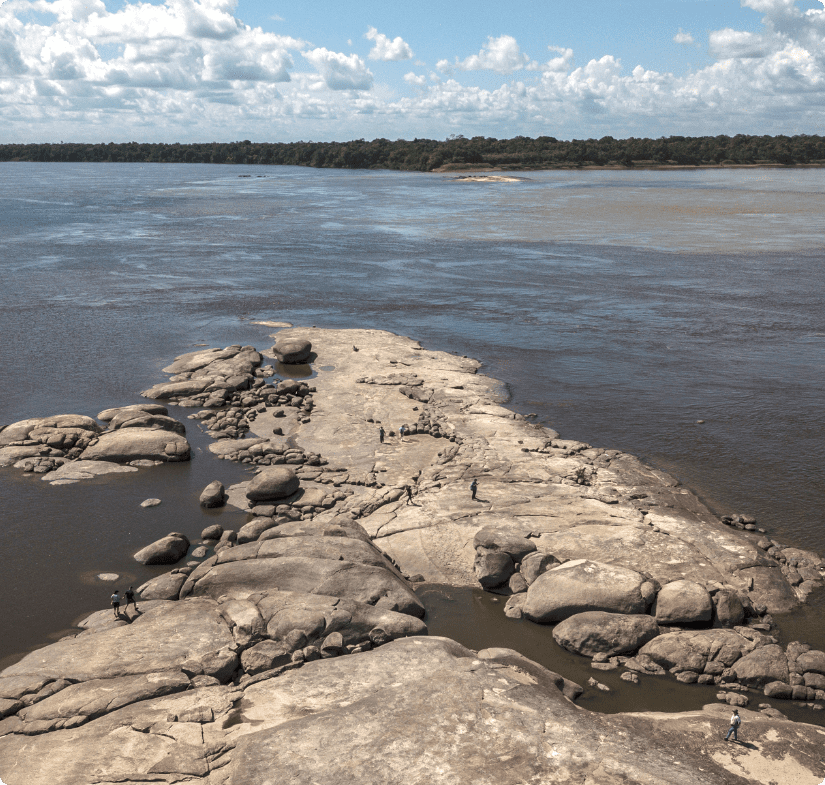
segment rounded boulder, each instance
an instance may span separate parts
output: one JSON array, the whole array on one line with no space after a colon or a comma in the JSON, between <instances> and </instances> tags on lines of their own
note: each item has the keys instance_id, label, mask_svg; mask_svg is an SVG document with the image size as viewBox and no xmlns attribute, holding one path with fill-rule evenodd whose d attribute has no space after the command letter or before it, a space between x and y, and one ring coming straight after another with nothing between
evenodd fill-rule
<instances>
[{"instance_id":1,"label":"rounded boulder","mask_svg":"<svg viewBox=\"0 0 825 785\"><path fill-rule=\"evenodd\" d=\"M567 562L538 576L528 589L523 614L532 621L543 623L559 622L576 614L592 611L627 614L643 614L647 608L647 602L642 592L645 577L634 571L620 566L581 559Z\"/></svg>"},{"instance_id":2,"label":"rounded boulder","mask_svg":"<svg viewBox=\"0 0 825 785\"><path fill-rule=\"evenodd\" d=\"M188 538L180 533L174 532L152 543L134 554L135 560L145 565L155 565L174 564L186 555L190 545Z\"/></svg>"},{"instance_id":3,"label":"rounded boulder","mask_svg":"<svg viewBox=\"0 0 825 785\"><path fill-rule=\"evenodd\" d=\"M306 363L309 358L312 350L312 345L310 341L305 339L286 339L276 342L272 348L272 352L279 361L286 364Z\"/></svg>"},{"instance_id":4,"label":"rounded boulder","mask_svg":"<svg viewBox=\"0 0 825 785\"><path fill-rule=\"evenodd\" d=\"M553 629L553 637L559 645L570 651L590 657L602 653L612 656L636 651L659 634L659 627L653 618L644 614L625 615L598 611L575 614L560 623Z\"/></svg>"},{"instance_id":5,"label":"rounded boulder","mask_svg":"<svg viewBox=\"0 0 825 785\"><path fill-rule=\"evenodd\" d=\"M667 584L661 589L656 599L655 612L655 617L658 624L691 624L710 621L713 613L713 605L710 595L702 585L688 580L678 580Z\"/></svg>"},{"instance_id":6,"label":"rounded boulder","mask_svg":"<svg viewBox=\"0 0 825 785\"><path fill-rule=\"evenodd\" d=\"M262 471L253 478L248 487L246 495L250 501L259 502L276 500L286 498L297 492L300 486L300 481L292 469L281 466L276 466Z\"/></svg>"}]
</instances>

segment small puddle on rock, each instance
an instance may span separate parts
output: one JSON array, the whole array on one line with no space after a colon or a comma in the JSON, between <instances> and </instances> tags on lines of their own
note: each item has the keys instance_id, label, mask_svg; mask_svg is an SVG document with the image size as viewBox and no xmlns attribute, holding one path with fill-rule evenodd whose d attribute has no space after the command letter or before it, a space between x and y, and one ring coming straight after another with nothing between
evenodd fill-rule
<instances>
[{"instance_id":1,"label":"small puddle on rock","mask_svg":"<svg viewBox=\"0 0 825 785\"><path fill-rule=\"evenodd\" d=\"M602 713L635 712L679 712L700 710L703 705L717 703L716 694L721 688L696 684L688 685L677 682L672 676L658 677L639 674L639 684L622 681L620 676L626 670L602 671L591 668L589 659L569 652L559 646L552 637L553 627L505 617L503 610L507 598L494 595L477 588L424 583L417 585L416 592L426 607L425 621L430 635L448 637L475 651L496 647L513 649L544 667L578 683L585 690L576 705ZM748 708L757 712L759 703L769 703L791 719L818 725L825 725L825 712L812 710L784 701L769 700L760 692L746 692L750 702ZM610 688L609 693L587 685L591 677Z\"/></svg>"}]
</instances>

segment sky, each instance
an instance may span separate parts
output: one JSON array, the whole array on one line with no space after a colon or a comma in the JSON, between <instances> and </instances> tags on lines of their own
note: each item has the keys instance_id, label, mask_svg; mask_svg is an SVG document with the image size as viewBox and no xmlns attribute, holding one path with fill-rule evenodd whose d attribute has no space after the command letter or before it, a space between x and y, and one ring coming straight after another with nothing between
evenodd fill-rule
<instances>
[{"instance_id":1,"label":"sky","mask_svg":"<svg viewBox=\"0 0 825 785\"><path fill-rule=\"evenodd\" d=\"M582 0L578 3L549 0L407 0L403 3L341 0L146 0L0 0L0 142L199 142L249 140L267 142L413 138L551 136L561 139L642 136L825 133L825 0Z\"/></svg>"}]
</instances>

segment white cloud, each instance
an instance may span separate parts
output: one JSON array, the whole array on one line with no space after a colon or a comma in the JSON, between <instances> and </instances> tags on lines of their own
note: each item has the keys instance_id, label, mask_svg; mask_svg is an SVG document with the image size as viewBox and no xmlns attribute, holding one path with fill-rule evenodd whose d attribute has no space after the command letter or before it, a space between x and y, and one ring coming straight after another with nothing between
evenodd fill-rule
<instances>
[{"instance_id":1,"label":"white cloud","mask_svg":"<svg viewBox=\"0 0 825 785\"><path fill-rule=\"evenodd\" d=\"M367 39L373 41L374 45L368 54L369 59L383 61L398 61L410 59L414 56L411 47L399 36L391 40L386 35L379 33L375 27L370 27L365 35Z\"/></svg>"},{"instance_id":2,"label":"white cloud","mask_svg":"<svg viewBox=\"0 0 825 785\"><path fill-rule=\"evenodd\" d=\"M302 54L316 69L329 89L338 90L369 90L373 83L373 74L367 69L363 60L358 56L354 54L348 56L340 53L330 51L325 48L317 48Z\"/></svg>"},{"instance_id":3,"label":"white cloud","mask_svg":"<svg viewBox=\"0 0 825 785\"><path fill-rule=\"evenodd\" d=\"M694 39L692 35L688 32L684 31L680 28L677 34L672 38L675 43L687 45L694 43Z\"/></svg>"},{"instance_id":4,"label":"white cloud","mask_svg":"<svg viewBox=\"0 0 825 785\"><path fill-rule=\"evenodd\" d=\"M709 38L709 50L711 55L718 59L741 58L760 58L768 54L770 47L769 43L763 36L745 31L737 31L730 28L711 32Z\"/></svg>"},{"instance_id":5,"label":"white cloud","mask_svg":"<svg viewBox=\"0 0 825 785\"><path fill-rule=\"evenodd\" d=\"M481 49L478 54L469 56L462 61L457 60L452 64L447 59L438 61L436 68L449 73L453 71L464 71L491 70L499 73L508 74L531 65L530 59L520 51L520 47L514 37L507 35L503 35L497 38L488 37L488 41Z\"/></svg>"},{"instance_id":6,"label":"white cloud","mask_svg":"<svg viewBox=\"0 0 825 785\"><path fill-rule=\"evenodd\" d=\"M377 57L372 74L364 59L250 27L237 18L233 0L166 0L163 4L126 0L110 14L99 0L9 0L0 7L0 141L48 137L49 128L58 138L178 140L237 137L236 129L265 138L444 137L448 132L502 136L547 134L563 138L611 135L657 136L670 134L820 132L825 122L825 8L802 11L792 0L743 0L747 6L765 15L758 33L725 28L709 34L710 66L680 75L638 67L630 69L611 53L576 68L571 48L550 47L550 58L544 63L529 59L512 36L491 37L477 54L456 62L439 61L444 79L422 64L402 77ZM403 52L403 39L391 39L370 28L366 37L385 55ZM466 71L487 70L488 89L464 84Z\"/></svg>"}]
</instances>

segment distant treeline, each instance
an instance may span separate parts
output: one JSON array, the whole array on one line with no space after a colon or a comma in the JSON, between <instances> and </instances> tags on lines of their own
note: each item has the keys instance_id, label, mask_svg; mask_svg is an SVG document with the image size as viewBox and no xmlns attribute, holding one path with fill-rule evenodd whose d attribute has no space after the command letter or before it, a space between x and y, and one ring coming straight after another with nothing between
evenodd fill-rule
<instances>
[{"instance_id":1,"label":"distant treeline","mask_svg":"<svg viewBox=\"0 0 825 785\"><path fill-rule=\"evenodd\" d=\"M355 169L386 169L420 171L496 168L509 170L565 168L587 166L635 166L764 165L825 164L825 137L809 135L775 136L722 135L702 137L633 138L618 140L608 136L598 139L563 141L547 136L532 138L521 136L505 140L483 137L452 136L445 141L422 139L333 142L255 143L248 140L229 143L162 144L137 142L98 144L69 143L51 144L0 144L0 161L188 163L285 165Z\"/></svg>"}]
</instances>

